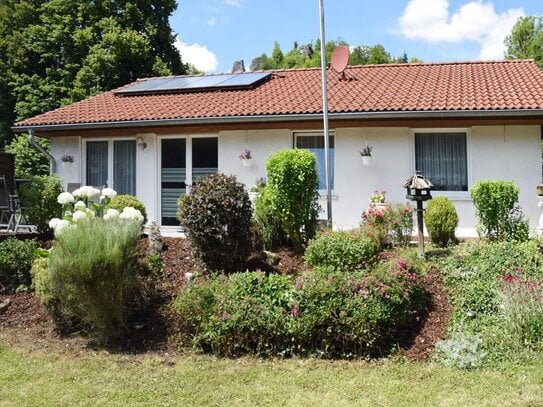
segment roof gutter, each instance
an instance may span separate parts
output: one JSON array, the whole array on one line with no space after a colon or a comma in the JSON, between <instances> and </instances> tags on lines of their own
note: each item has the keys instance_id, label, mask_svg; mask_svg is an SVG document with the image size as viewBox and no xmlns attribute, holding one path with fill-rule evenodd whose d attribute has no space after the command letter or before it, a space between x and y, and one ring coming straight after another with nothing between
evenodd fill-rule
<instances>
[{"instance_id":1,"label":"roof gutter","mask_svg":"<svg viewBox=\"0 0 543 407\"><path fill-rule=\"evenodd\" d=\"M58 124L30 125L13 126L11 130L17 133L43 131L86 130L90 129L136 127L159 126L194 125L211 124L264 122L299 121L313 121L322 119L322 112L300 114L229 116L194 118L139 120ZM431 111L407 111L373 112L331 113L329 115L331 120L360 120L383 119L411 119L442 118L471 118L494 117L530 117L543 116L543 109L524 109L522 110L453 110Z\"/></svg>"},{"instance_id":2,"label":"roof gutter","mask_svg":"<svg viewBox=\"0 0 543 407\"><path fill-rule=\"evenodd\" d=\"M50 165L50 174L55 174L57 171L57 164L55 158L40 145L38 144L34 138L35 136L35 130L33 129L28 129L28 139L31 144L46 157L49 159Z\"/></svg>"}]
</instances>

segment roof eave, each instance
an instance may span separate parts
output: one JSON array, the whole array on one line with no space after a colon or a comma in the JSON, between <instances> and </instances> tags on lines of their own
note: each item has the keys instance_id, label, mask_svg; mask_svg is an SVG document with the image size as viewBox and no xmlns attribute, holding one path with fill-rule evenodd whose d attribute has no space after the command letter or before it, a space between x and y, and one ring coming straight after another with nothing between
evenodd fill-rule
<instances>
[{"instance_id":1,"label":"roof eave","mask_svg":"<svg viewBox=\"0 0 543 407\"><path fill-rule=\"evenodd\" d=\"M135 120L100 122L24 125L14 126L10 129L17 133L23 133L32 130L39 132L74 130L84 130L106 128L140 127L155 126L203 125L227 123L272 122L291 121L313 121L322 118L322 113L309 113L303 114L261 115L237 116L229 116L194 118ZM428 119L451 118L516 117L520 118L527 117L543 116L543 109L513 109L511 110L455 110L421 111L353 112L329 113L329 119L334 120L408 119Z\"/></svg>"}]
</instances>

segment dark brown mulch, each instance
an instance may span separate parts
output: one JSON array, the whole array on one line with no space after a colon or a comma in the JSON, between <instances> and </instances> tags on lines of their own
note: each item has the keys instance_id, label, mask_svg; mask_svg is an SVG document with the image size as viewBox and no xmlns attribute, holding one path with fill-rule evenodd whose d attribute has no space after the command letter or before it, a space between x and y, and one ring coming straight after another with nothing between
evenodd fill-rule
<instances>
[{"instance_id":1,"label":"dark brown mulch","mask_svg":"<svg viewBox=\"0 0 543 407\"><path fill-rule=\"evenodd\" d=\"M193 257L187 240L180 238L163 238L164 250L161 256L163 263L162 275L157 279L153 294L155 307L148 312L132 318L130 335L123 342L108 350L112 351L138 353L150 352L163 354L175 352L175 344L169 340L174 330L166 304L174 297L185 281L185 273L198 271L199 267ZM10 304L5 312L0 315L0 341L16 346L47 352L54 351L73 355L84 354L93 344L79 335L67 337L55 330L53 322L33 292L5 295L0 294L0 303L9 300ZM430 306L427 313L419 317L419 322L401 353L410 360L424 360L432 351L436 341L445 337L450 310L438 270L432 270L425 278L426 288L429 294ZM255 254L248 260L248 269L285 274L297 274L304 269L303 259L288 249L281 249L276 252L276 263L271 262L264 256ZM139 245L140 259L143 263L147 262L147 242L143 238Z\"/></svg>"}]
</instances>

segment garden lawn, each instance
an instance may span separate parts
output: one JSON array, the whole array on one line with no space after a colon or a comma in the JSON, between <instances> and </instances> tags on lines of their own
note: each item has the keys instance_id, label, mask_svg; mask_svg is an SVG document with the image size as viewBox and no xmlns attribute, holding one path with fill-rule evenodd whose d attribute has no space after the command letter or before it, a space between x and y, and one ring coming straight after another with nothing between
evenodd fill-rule
<instances>
[{"instance_id":1,"label":"garden lawn","mask_svg":"<svg viewBox=\"0 0 543 407\"><path fill-rule=\"evenodd\" d=\"M543 357L525 366L502 365L498 368L467 371L430 363L413 363L395 359L371 363L358 361L288 360L265 360L253 358L229 359L190 355L116 355L99 352L77 357L55 354L43 354L0 345L0 406L7 406L283 406L411 406L415 405L452 406L543 405Z\"/></svg>"}]
</instances>

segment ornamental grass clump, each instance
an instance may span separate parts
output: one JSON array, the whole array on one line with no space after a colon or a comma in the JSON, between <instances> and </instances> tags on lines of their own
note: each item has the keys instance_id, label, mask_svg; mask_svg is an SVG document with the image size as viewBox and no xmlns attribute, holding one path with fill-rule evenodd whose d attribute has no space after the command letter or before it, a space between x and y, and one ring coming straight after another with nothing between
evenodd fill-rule
<instances>
[{"instance_id":1,"label":"ornamental grass clump","mask_svg":"<svg viewBox=\"0 0 543 407\"><path fill-rule=\"evenodd\" d=\"M132 295L136 280L137 243L140 237L140 223L119 220L109 221L94 219L93 221L81 222L75 227L69 227L57 236L55 244L50 253L49 262L52 295L60 304L62 313L68 317L75 317L85 325L101 342L110 342L120 337L127 329L127 304Z\"/></svg>"}]
</instances>

